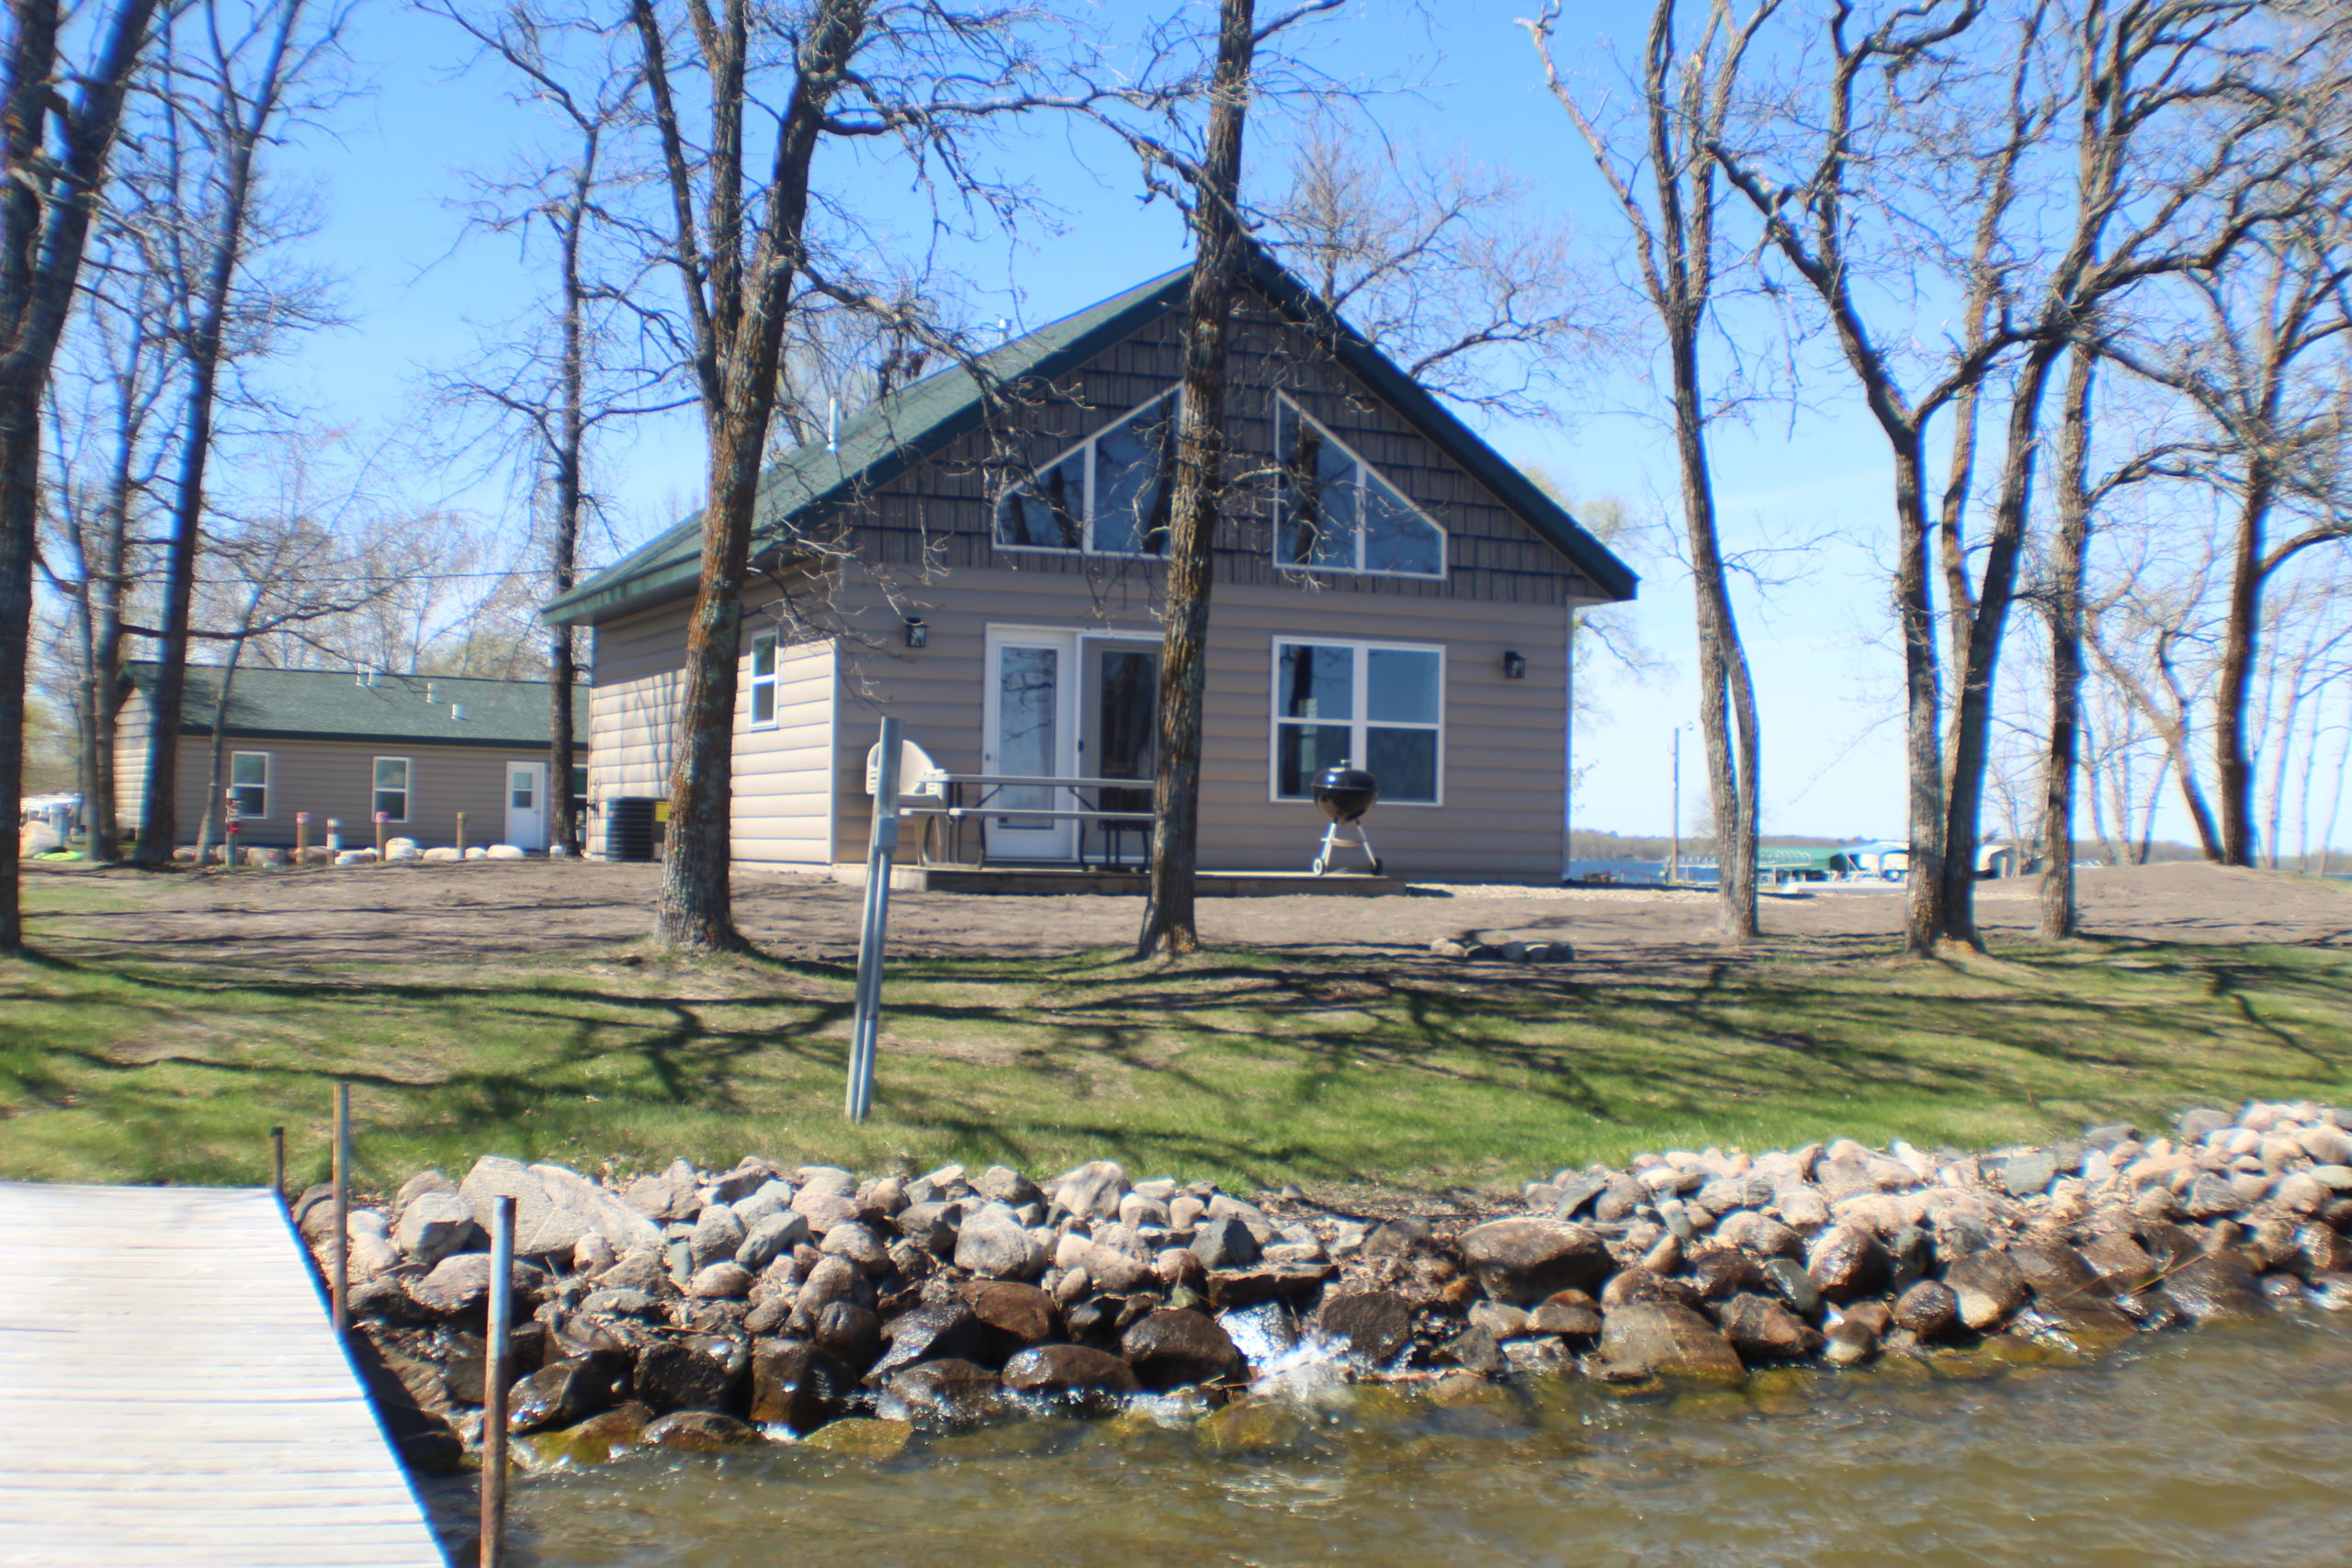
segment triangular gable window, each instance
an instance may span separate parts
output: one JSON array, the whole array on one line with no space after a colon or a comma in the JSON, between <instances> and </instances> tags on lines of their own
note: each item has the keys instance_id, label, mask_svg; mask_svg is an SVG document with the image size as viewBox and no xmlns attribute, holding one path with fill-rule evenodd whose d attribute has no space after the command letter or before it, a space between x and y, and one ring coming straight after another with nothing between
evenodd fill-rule
<instances>
[{"instance_id":1,"label":"triangular gable window","mask_svg":"<svg viewBox=\"0 0 2352 1568\"><path fill-rule=\"evenodd\" d=\"M1177 390L1172 389L1136 408L1058 457L998 499L994 541L999 548L1067 550L1105 555L1163 556L1167 550L1176 431Z\"/></svg>"},{"instance_id":2,"label":"triangular gable window","mask_svg":"<svg viewBox=\"0 0 2352 1568\"><path fill-rule=\"evenodd\" d=\"M1276 395L1276 445L1280 471L1276 505L1275 556L1277 566L1302 571L1338 571L1443 578L1446 559L1444 532L1368 463L1284 396Z\"/></svg>"}]
</instances>

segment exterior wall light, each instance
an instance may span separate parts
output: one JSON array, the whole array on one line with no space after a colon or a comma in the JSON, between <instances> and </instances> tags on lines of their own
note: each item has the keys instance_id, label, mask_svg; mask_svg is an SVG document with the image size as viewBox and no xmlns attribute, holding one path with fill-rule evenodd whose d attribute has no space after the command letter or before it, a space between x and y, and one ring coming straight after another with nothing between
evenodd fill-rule
<instances>
[{"instance_id":1,"label":"exterior wall light","mask_svg":"<svg viewBox=\"0 0 2352 1568\"><path fill-rule=\"evenodd\" d=\"M920 617L909 616L904 618L904 634L905 647L917 650L927 646L928 628L926 622Z\"/></svg>"},{"instance_id":2,"label":"exterior wall light","mask_svg":"<svg viewBox=\"0 0 2352 1568\"><path fill-rule=\"evenodd\" d=\"M1502 672L1505 678L1510 680L1521 680L1526 677L1528 663L1524 656L1515 651L1506 651L1502 657Z\"/></svg>"}]
</instances>

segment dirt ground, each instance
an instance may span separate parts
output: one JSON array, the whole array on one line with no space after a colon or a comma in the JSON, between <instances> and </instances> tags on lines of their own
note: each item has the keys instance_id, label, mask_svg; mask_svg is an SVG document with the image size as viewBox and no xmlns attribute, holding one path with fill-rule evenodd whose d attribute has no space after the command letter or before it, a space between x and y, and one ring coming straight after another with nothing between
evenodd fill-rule
<instances>
[{"instance_id":1,"label":"dirt ground","mask_svg":"<svg viewBox=\"0 0 2352 1568\"><path fill-rule=\"evenodd\" d=\"M331 964L401 959L444 962L608 952L646 936L660 870L650 864L481 863L243 873L88 874L27 863L28 886L122 892L134 907L48 917L48 942L194 962ZM1199 919L1205 942L1383 962L1425 957L1432 939L1475 931L1481 940L1565 940L1601 964L1712 957L1709 894L1625 889L1421 885L1378 898L1297 896L1204 899ZM2352 884L2184 863L2085 872L2080 883L2089 934L2167 942L2352 943ZM1140 898L899 893L892 897L892 953L905 956L1047 955L1127 943L1139 925ZM860 892L807 876L746 872L735 883L738 925L761 946L781 956L839 958L854 952ZM1843 939L1882 937L1901 930L1902 893L1835 890L1766 897L1761 917L1768 934L1835 950ZM1993 938L2030 934L2039 883L2023 879L1982 886L1978 919Z\"/></svg>"}]
</instances>

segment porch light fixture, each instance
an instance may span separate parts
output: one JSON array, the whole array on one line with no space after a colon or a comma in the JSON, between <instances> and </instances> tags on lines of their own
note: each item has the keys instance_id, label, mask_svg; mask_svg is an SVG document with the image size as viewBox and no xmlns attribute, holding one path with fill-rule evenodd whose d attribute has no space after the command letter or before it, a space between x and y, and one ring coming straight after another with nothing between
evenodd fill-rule
<instances>
[{"instance_id":1,"label":"porch light fixture","mask_svg":"<svg viewBox=\"0 0 2352 1568\"><path fill-rule=\"evenodd\" d=\"M1506 651L1502 657L1502 672L1505 678L1510 680L1521 680L1525 678L1528 667L1527 660L1517 651Z\"/></svg>"},{"instance_id":2,"label":"porch light fixture","mask_svg":"<svg viewBox=\"0 0 2352 1568\"><path fill-rule=\"evenodd\" d=\"M919 617L909 616L904 618L904 638L906 647L912 649L920 649L927 645L928 627L924 620Z\"/></svg>"}]
</instances>

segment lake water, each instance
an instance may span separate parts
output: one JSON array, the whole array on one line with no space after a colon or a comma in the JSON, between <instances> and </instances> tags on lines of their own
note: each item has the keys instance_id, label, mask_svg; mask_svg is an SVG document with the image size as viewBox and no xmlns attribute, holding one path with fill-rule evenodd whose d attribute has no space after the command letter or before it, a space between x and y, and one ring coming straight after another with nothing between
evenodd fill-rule
<instances>
[{"instance_id":1,"label":"lake water","mask_svg":"<svg viewBox=\"0 0 2352 1568\"><path fill-rule=\"evenodd\" d=\"M515 1564L573 1568L768 1568L782 1563L982 1568L1114 1564L1565 1565L2054 1565L2312 1568L2352 1561L2352 1320L2338 1314L2152 1337L2098 1365L1896 1367L1854 1373L1769 1373L1744 1392L1616 1397L1579 1380L1501 1391L1447 1406L1378 1388L1332 1387L1191 1417L1131 1415L1103 1423L1035 1421L962 1437L920 1438L900 1456L877 1462L784 1443L718 1457L639 1452L597 1469L544 1471L522 1480L512 1502Z\"/></svg>"}]
</instances>

